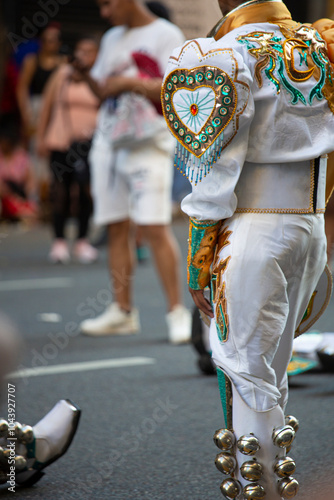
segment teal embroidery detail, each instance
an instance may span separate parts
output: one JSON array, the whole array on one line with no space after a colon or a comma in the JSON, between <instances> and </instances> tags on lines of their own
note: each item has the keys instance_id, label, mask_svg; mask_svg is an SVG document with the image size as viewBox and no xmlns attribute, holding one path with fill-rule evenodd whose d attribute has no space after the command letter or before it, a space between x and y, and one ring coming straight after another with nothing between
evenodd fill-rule
<instances>
[{"instance_id":1,"label":"teal embroidery detail","mask_svg":"<svg viewBox=\"0 0 334 500\"><path fill-rule=\"evenodd\" d=\"M257 61L255 68L255 77L260 88L263 84L263 73L275 87L277 94L281 92L281 85L292 97L291 104L295 105L300 102L306 105L312 105L315 97L319 100L328 99L329 92L333 92L333 79L331 67L326 50L326 45L314 28L304 25L300 25L295 29L290 29L279 25L282 34L285 38L280 38L269 32L252 32L237 38L238 42L246 45L248 51ZM316 81L307 98L298 87L299 84L312 78ZM297 60L297 53L299 57L299 69L296 68Z\"/></svg>"},{"instance_id":2,"label":"teal embroidery detail","mask_svg":"<svg viewBox=\"0 0 334 500\"><path fill-rule=\"evenodd\" d=\"M200 289L198 285L199 276L200 272L200 269L197 269L191 264L188 269L189 273L189 287L194 290L196 290Z\"/></svg>"},{"instance_id":3,"label":"teal embroidery detail","mask_svg":"<svg viewBox=\"0 0 334 500\"><path fill-rule=\"evenodd\" d=\"M192 263L194 257L200 248L202 240L205 235L205 228L201 229L197 226L197 227L192 223L190 233L190 251L191 259L189 264L188 269L189 276L188 283L191 288L195 290L200 288L198 283L199 279L200 269L195 267Z\"/></svg>"},{"instance_id":4,"label":"teal embroidery detail","mask_svg":"<svg viewBox=\"0 0 334 500\"><path fill-rule=\"evenodd\" d=\"M318 100L322 100L324 97L322 91L323 87L325 83L326 75L326 68L323 62L321 61L316 53L312 53L312 58L316 65L320 68L321 72L321 76L319 81L315 87L312 90L309 97L309 102L312 106L312 102L316 96Z\"/></svg>"},{"instance_id":5,"label":"teal embroidery detail","mask_svg":"<svg viewBox=\"0 0 334 500\"><path fill-rule=\"evenodd\" d=\"M279 67L278 72L281 78L282 82L284 86L290 93L292 97L292 99L291 103L295 105L297 104L299 100L305 105L307 105L306 99L305 98L303 94L291 84L290 83L287 79L284 74L284 63L282 58L279 58Z\"/></svg>"},{"instance_id":6,"label":"teal embroidery detail","mask_svg":"<svg viewBox=\"0 0 334 500\"><path fill-rule=\"evenodd\" d=\"M224 373L221 369L217 368L217 373L218 385L221 401L224 416L225 424L226 426L227 424L227 407L228 401L227 403L226 382L226 378Z\"/></svg>"},{"instance_id":7,"label":"teal embroidery detail","mask_svg":"<svg viewBox=\"0 0 334 500\"><path fill-rule=\"evenodd\" d=\"M276 64L273 58L271 58L270 63L270 67L264 70L267 76L269 78L276 87L277 91L278 94L280 91L280 85L278 81L273 75L273 71L275 70L276 66Z\"/></svg>"},{"instance_id":8,"label":"teal embroidery detail","mask_svg":"<svg viewBox=\"0 0 334 500\"><path fill-rule=\"evenodd\" d=\"M218 385L220 396L223 412L225 423L225 427L233 432L233 411L232 407L233 401L233 396L232 383L228 375L224 373L224 371L219 367L217 367L217 375Z\"/></svg>"},{"instance_id":9,"label":"teal embroidery detail","mask_svg":"<svg viewBox=\"0 0 334 500\"><path fill-rule=\"evenodd\" d=\"M300 65L301 67L304 63L308 68L309 64L308 66L307 56L307 52L305 51L301 51L303 52L299 53L300 59Z\"/></svg>"}]
</instances>

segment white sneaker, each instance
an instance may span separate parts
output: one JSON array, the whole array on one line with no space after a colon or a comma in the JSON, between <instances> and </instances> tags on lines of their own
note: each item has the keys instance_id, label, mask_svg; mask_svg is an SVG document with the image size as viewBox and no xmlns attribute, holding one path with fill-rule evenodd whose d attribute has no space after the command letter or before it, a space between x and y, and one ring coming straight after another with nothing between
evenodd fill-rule
<instances>
[{"instance_id":1,"label":"white sneaker","mask_svg":"<svg viewBox=\"0 0 334 500\"><path fill-rule=\"evenodd\" d=\"M76 260L81 263L84 264L90 264L94 262L98 259L98 250L91 245L90 245L88 241L84 239L79 239L76 243L73 250L73 254Z\"/></svg>"},{"instance_id":2,"label":"white sneaker","mask_svg":"<svg viewBox=\"0 0 334 500\"><path fill-rule=\"evenodd\" d=\"M130 334L137 333L140 329L138 310L134 308L128 313L121 309L117 303L112 303L101 315L95 318L86 320L81 323L80 328L82 332L87 335L98 336L117 334Z\"/></svg>"},{"instance_id":3,"label":"white sneaker","mask_svg":"<svg viewBox=\"0 0 334 500\"><path fill-rule=\"evenodd\" d=\"M57 238L53 243L49 253L49 260L53 263L57 263L66 264L70 262L70 254L67 242L63 239Z\"/></svg>"},{"instance_id":4,"label":"white sneaker","mask_svg":"<svg viewBox=\"0 0 334 500\"><path fill-rule=\"evenodd\" d=\"M192 319L190 311L182 305L178 305L173 308L173 310L166 315L166 319L168 327L169 333L169 341L174 344L178 344L185 343L189 342L191 338L191 331Z\"/></svg>"}]
</instances>

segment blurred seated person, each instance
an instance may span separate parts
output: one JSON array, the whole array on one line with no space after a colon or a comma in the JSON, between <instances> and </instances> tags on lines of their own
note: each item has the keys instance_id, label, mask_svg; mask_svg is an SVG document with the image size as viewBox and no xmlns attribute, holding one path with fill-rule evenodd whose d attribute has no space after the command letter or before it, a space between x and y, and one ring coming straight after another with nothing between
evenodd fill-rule
<instances>
[{"instance_id":1,"label":"blurred seated person","mask_svg":"<svg viewBox=\"0 0 334 500\"><path fill-rule=\"evenodd\" d=\"M15 116L7 115L2 115L0 122L0 197L1 203L0 212L1 218L16 221L26 219L34 220L37 216L37 206L34 200L35 194L35 184L30 159L28 154L20 145L20 140L19 127Z\"/></svg>"}]
</instances>

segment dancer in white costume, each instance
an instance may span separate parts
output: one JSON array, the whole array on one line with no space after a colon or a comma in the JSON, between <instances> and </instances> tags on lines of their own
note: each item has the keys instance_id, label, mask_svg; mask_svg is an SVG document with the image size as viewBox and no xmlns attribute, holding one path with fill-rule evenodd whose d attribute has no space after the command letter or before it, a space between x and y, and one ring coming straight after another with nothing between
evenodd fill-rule
<instances>
[{"instance_id":1,"label":"dancer in white costume","mask_svg":"<svg viewBox=\"0 0 334 500\"><path fill-rule=\"evenodd\" d=\"M286 455L298 426L297 418L284 416L288 393L286 370L292 353L292 341L297 327L310 313L303 315L326 265L326 244L323 215L326 204L326 174L327 154L333 150L334 130L334 78L325 42L312 26L295 23L281 0L253 0L246 3L235 0L229 2L219 1L222 11L226 3L238 6L221 20L208 38L189 41L171 55L163 84L162 101L166 120L171 131L178 140L176 163L192 182L192 193L183 200L182 208L190 217L188 280L190 291L197 306L211 318L210 342L217 371L227 429L218 430L213 439L222 451L216 458L216 465L223 473L232 476L222 481L221 490L225 498L276 500L295 497L299 485L292 476L296 465ZM206 300L203 291L211 282L211 303Z\"/></svg>"}]
</instances>

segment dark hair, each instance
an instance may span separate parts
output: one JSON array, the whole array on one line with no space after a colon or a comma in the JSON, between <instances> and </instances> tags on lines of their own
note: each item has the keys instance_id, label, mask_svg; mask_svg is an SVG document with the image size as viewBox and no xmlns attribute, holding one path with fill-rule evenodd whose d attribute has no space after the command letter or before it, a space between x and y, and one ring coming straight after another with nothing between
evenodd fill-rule
<instances>
[{"instance_id":1,"label":"dark hair","mask_svg":"<svg viewBox=\"0 0 334 500\"><path fill-rule=\"evenodd\" d=\"M0 116L0 139L5 139L10 141L12 145L16 145L20 143L21 138L20 131L20 126L17 115L13 114L6 113L1 115Z\"/></svg>"},{"instance_id":2,"label":"dark hair","mask_svg":"<svg viewBox=\"0 0 334 500\"><path fill-rule=\"evenodd\" d=\"M100 35L83 35L76 39L74 46L75 47L80 43L84 41L89 41L93 43L99 48L101 37Z\"/></svg>"},{"instance_id":3,"label":"dark hair","mask_svg":"<svg viewBox=\"0 0 334 500\"><path fill-rule=\"evenodd\" d=\"M161 18L163 18L169 21L171 20L170 12L168 8L162 3L158 1L150 1L146 2L146 5L152 13Z\"/></svg>"}]
</instances>

